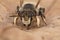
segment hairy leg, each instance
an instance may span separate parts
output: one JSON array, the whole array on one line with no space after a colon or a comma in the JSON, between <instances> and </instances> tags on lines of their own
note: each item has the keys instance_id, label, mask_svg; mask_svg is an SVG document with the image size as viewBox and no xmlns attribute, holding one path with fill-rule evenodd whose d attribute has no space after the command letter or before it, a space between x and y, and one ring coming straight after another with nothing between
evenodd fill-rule
<instances>
[{"instance_id":1,"label":"hairy leg","mask_svg":"<svg viewBox=\"0 0 60 40\"><path fill-rule=\"evenodd\" d=\"M15 17L14 20L14 22L12 23L16 24L16 22L18 19L18 17Z\"/></svg>"}]
</instances>

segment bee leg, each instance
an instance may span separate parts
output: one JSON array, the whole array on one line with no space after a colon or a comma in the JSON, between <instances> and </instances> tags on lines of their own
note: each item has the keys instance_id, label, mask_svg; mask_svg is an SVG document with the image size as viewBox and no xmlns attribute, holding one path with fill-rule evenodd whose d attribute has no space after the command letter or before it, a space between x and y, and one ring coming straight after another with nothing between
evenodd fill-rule
<instances>
[{"instance_id":1,"label":"bee leg","mask_svg":"<svg viewBox=\"0 0 60 40\"><path fill-rule=\"evenodd\" d=\"M47 26L46 20L47 19L44 19L44 22Z\"/></svg>"},{"instance_id":2,"label":"bee leg","mask_svg":"<svg viewBox=\"0 0 60 40\"><path fill-rule=\"evenodd\" d=\"M42 19L45 24L46 25L47 25L46 20L47 19L42 17Z\"/></svg>"},{"instance_id":3,"label":"bee leg","mask_svg":"<svg viewBox=\"0 0 60 40\"><path fill-rule=\"evenodd\" d=\"M39 16L36 16L37 21L37 25L39 28L40 24L40 20Z\"/></svg>"},{"instance_id":4,"label":"bee leg","mask_svg":"<svg viewBox=\"0 0 60 40\"><path fill-rule=\"evenodd\" d=\"M45 8L39 8L39 14L37 15L41 16L42 19L45 24L47 25L46 20L46 18L44 14L45 12Z\"/></svg>"},{"instance_id":5,"label":"bee leg","mask_svg":"<svg viewBox=\"0 0 60 40\"><path fill-rule=\"evenodd\" d=\"M18 18L18 17L15 17L14 20L13 24L14 22L15 26Z\"/></svg>"}]
</instances>

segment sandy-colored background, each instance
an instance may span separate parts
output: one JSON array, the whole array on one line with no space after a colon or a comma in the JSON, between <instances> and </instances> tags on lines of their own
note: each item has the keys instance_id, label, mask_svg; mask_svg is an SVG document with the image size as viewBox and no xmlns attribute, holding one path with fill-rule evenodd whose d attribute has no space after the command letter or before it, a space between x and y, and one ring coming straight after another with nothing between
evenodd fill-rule
<instances>
[{"instance_id":1,"label":"sandy-colored background","mask_svg":"<svg viewBox=\"0 0 60 40\"><path fill-rule=\"evenodd\" d=\"M0 0L0 34L1 34L3 29L7 27L13 27L13 28L12 28L8 30L3 34L5 36L3 37L8 37L12 40L60 40L60 0L41 0L40 5L39 3L39 7L45 7L46 9L46 13L45 14L47 19L47 23L48 25L41 28L27 31L23 31L17 28L14 28L14 27L12 23L13 22L13 18L9 17L10 15L14 14L16 10L16 6L21 4L18 2L21 0ZM25 2L36 4L38 0L24 0L24 3L27 3Z\"/></svg>"}]
</instances>

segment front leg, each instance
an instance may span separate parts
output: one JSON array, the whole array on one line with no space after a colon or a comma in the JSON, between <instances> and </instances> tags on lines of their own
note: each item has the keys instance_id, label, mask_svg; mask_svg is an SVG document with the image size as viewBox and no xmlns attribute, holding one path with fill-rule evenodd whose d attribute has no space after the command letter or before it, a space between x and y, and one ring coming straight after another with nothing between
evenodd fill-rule
<instances>
[{"instance_id":1,"label":"front leg","mask_svg":"<svg viewBox=\"0 0 60 40\"><path fill-rule=\"evenodd\" d=\"M47 25L46 20L46 18L41 17L43 21L45 24L46 25Z\"/></svg>"},{"instance_id":2,"label":"front leg","mask_svg":"<svg viewBox=\"0 0 60 40\"><path fill-rule=\"evenodd\" d=\"M40 21L41 21L39 16L36 16L37 22L37 26L40 27Z\"/></svg>"},{"instance_id":3,"label":"front leg","mask_svg":"<svg viewBox=\"0 0 60 40\"><path fill-rule=\"evenodd\" d=\"M39 8L39 13L38 11L39 14L37 15L41 16L42 19L45 24L47 25L46 20L46 18L44 14L45 12L45 8Z\"/></svg>"},{"instance_id":4,"label":"front leg","mask_svg":"<svg viewBox=\"0 0 60 40\"><path fill-rule=\"evenodd\" d=\"M18 18L19 17L15 17L14 20L13 24L15 24L16 25Z\"/></svg>"}]
</instances>

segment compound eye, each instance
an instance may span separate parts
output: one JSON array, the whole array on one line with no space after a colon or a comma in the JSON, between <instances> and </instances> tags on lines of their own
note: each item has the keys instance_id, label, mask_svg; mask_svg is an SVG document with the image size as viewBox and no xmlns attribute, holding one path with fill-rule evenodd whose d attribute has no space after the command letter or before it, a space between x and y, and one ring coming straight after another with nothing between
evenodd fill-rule
<instances>
[{"instance_id":1,"label":"compound eye","mask_svg":"<svg viewBox=\"0 0 60 40\"><path fill-rule=\"evenodd\" d=\"M19 15L22 17L24 17L24 11L20 11Z\"/></svg>"}]
</instances>

